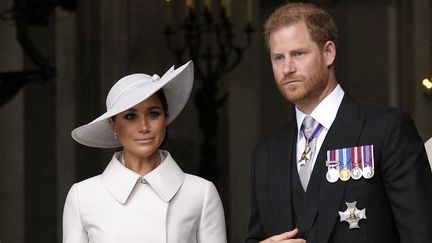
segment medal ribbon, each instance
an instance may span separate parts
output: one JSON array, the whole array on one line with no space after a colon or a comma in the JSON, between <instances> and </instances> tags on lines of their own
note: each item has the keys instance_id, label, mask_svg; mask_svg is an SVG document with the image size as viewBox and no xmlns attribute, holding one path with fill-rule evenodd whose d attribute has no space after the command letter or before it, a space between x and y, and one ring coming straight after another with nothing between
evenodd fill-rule
<instances>
[{"instance_id":1,"label":"medal ribbon","mask_svg":"<svg viewBox=\"0 0 432 243\"><path fill-rule=\"evenodd\" d=\"M352 160L352 166L355 167L353 168L358 167L358 160L357 151L358 147L354 147L350 149L350 153Z\"/></svg>"},{"instance_id":2,"label":"medal ribbon","mask_svg":"<svg viewBox=\"0 0 432 243\"><path fill-rule=\"evenodd\" d=\"M351 169L350 156L350 152L348 148L342 148L344 149L339 149L340 161L340 168L345 169L343 168L347 168L349 170Z\"/></svg>"},{"instance_id":3,"label":"medal ribbon","mask_svg":"<svg viewBox=\"0 0 432 243\"><path fill-rule=\"evenodd\" d=\"M328 168L328 169L332 168L336 168L339 164L339 163L336 159L335 150L327 150L327 158L326 165Z\"/></svg>"},{"instance_id":4,"label":"medal ribbon","mask_svg":"<svg viewBox=\"0 0 432 243\"><path fill-rule=\"evenodd\" d=\"M365 158L366 166L371 166L370 159L370 145L365 145Z\"/></svg>"},{"instance_id":5,"label":"medal ribbon","mask_svg":"<svg viewBox=\"0 0 432 243\"><path fill-rule=\"evenodd\" d=\"M363 145L365 146L361 146L361 152L362 162L363 168L369 166L374 169L373 147L373 145Z\"/></svg>"},{"instance_id":6,"label":"medal ribbon","mask_svg":"<svg viewBox=\"0 0 432 243\"><path fill-rule=\"evenodd\" d=\"M307 146L314 138L315 138L320 131L322 127L321 123L320 125L319 123L318 125L313 132L309 138L306 135L306 134L304 130L304 126L302 124L301 129L305 138Z\"/></svg>"},{"instance_id":7,"label":"medal ribbon","mask_svg":"<svg viewBox=\"0 0 432 243\"><path fill-rule=\"evenodd\" d=\"M344 152L346 156L345 159L346 159L346 163L348 170L351 170L351 158L350 154L351 156L350 150L351 152L350 148L344 148Z\"/></svg>"},{"instance_id":8,"label":"medal ribbon","mask_svg":"<svg viewBox=\"0 0 432 243\"><path fill-rule=\"evenodd\" d=\"M367 166L366 159L365 146L360 146L361 155L362 167L363 168L365 168Z\"/></svg>"},{"instance_id":9,"label":"medal ribbon","mask_svg":"<svg viewBox=\"0 0 432 243\"><path fill-rule=\"evenodd\" d=\"M361 147L356 147L357 153L356 151L357 157L357 164L358 164L360 169L363 169L363 165L362 161L364 161L360 158L362 158L361 153Z\"/></svg>"},{"instance_id":10,"label":"medal ribbon","mask_svg":"<svg viewBox=\"0 0 432 243\"><path fill-rule=\"evenodd\" d=\"M334 161L340 162L339 163L339 165L337 166L339 166L338 170L340 170L344 167L340 164L341 163L341 159L339 158L340 156L339 149L335 149L334 152Z\"/></svg>"}]
</instances>

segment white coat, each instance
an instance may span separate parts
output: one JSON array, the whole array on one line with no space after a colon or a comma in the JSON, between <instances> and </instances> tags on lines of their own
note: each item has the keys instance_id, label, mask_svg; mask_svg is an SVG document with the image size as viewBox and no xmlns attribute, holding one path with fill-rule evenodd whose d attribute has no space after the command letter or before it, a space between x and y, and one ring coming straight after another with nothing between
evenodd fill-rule
<instances>
[{"instance_id":1,"label":"white coat","mask_svg":"<svg viewBox=\"0 0 432 243\"><path fill-rule=\"evenodd\" d=\"M162 151L166 157L158 167L143 177L122 165L120 161L120 153L116 153L103 173L99 175L75 184L71 188L66 199L63 215L63 243L195 243L226 243L226 235L224 214L220 198L214 184L199 177L183 173L171 156L168 152Z\"/></svg>"}]
</instances>

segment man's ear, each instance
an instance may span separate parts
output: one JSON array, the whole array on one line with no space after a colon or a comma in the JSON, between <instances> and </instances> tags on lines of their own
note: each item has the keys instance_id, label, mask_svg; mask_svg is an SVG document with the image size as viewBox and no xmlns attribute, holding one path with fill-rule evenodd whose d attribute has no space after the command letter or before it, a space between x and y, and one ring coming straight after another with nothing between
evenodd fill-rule
<instances>
[{"instance_id":1,"label":"man's ear","mask_svg":"<svg viewBox=\"0 0 432 243\"><path fill-rule=\"evenodd\" d=\"M329 66L333 65L334 61L335 61L336 53L336 48L335 43L331 41L328 41L324 44L323 49L323 55L326 65Z\"/></svg>"}]
</instances>

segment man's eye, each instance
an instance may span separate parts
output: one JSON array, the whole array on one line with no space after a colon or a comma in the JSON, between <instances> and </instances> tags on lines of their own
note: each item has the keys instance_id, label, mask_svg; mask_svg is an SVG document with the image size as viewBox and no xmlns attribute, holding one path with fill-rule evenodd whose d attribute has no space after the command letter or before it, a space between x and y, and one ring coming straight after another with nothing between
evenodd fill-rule
<instances>
[{"instance_id":1,"label":"man's eye","mask_svg":"<svg viewBox=\"0 0 432 243\"><path fill-rule=\"evenodd\" d=\"M277 55L272 58L276 61L278 61L283 59L283 56L281 55Z\"/></svg>"},{"instance_id":2,"label":"man's eye","mask_svg":"<svg viewBox=\"0 0 432 243\"><path fill-rule=\"evenodd\" d=\"M307 53L303 52L298 52L294 53L294 56L299 57L301 57L305 55Z\"/></svg>"}]
</instances>

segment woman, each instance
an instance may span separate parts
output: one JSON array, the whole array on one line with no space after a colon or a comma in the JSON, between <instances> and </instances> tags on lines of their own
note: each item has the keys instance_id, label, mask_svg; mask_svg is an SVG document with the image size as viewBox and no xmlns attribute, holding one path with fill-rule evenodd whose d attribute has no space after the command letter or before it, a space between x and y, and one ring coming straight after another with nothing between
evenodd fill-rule
<instances>
[{"instance_id":1,"label":"woman","mask_svg":"<svg viewBox=\"0 0 432 243\"><path fill-rule=\"evenodd\" d=\"M96 243L132 243L136 242L159 243L191 243L196 242L221 243L226 242L226 235L223 208L217 191L212 183L196 176L183 173L169 153L159 149L165 137L166 126L171 123L184 107L191 92L193 80L193 63L189 62L177 69L172 68L160 78L156 75L134 74L120 79L109 91L106 102L108 111L95 120L72 131L72 137L78 142L87 146L104 148L123 147L122 151L116 152L105 170L102 174L75 184L71 188L66 199L63 216L63 243L91 242Z\"/></svg>"}]
</instances>

